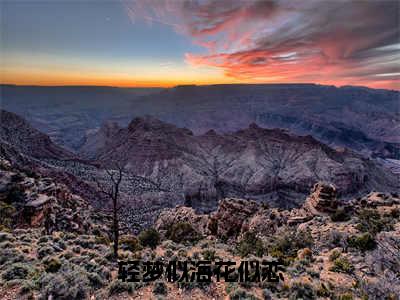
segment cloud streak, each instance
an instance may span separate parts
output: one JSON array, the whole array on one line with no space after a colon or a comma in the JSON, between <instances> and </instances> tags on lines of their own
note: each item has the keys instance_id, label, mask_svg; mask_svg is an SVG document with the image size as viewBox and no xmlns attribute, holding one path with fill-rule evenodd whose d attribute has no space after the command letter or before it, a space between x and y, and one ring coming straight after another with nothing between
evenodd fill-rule
<instances>
[{"instance_id":1,"label":"cloud streak","mask_svg":"<svg viewBox=\"0 0 400 300\"><path fill-rule=\"evenodd\" d=\"M300 1L280 0L272 1L224 1L148 1L141 0L125 4L131 17L134 10L136 18L155 20L174 27L177 32L190 36L196 44L203 46L206 50L205 54L186 53L185 60L192 65L205 65L222 69L226 76L246 82L307 82L311 81L330 84L356 84L399 89L400 57L400 43L399 2L395 0L372 1L350 1L346 0L324 1L320 0Z\"/></svg>"}]
</instances>

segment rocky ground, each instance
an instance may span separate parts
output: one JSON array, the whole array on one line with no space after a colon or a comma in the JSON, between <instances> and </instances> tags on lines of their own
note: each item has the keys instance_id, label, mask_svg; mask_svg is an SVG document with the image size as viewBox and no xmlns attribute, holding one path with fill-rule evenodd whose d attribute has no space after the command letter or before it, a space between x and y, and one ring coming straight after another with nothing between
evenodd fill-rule
<instances>
[{"instance_id":1,"label":"rocky ground","mask_svg":"<svg viewBox=\"0 0 400 300\"><path fill-rule=\"evenodd\" d=\"M400 200L397 194L372 192L362 197L344 202L337 199L335 187L324 183L316 184L301 208L289 210L273 208L244 199L225 199L220 201L217 210L210 214L197 214L192 208L183 206L163 210L151 229L145 230L135 236L121 230L119 260L202 260L231 260L238 263L242 260L280 260L285 264L284 280L277 283L260 282L256 283L227 283L223 281L209 283L172 283L160 280L148 283L125 283L118 279L118 266L112 255L112 246L109 229L110 219L108 215L94 210L85 200L74 194L64 185L53 182L50 178L14 169L8 161L2 160L0 166L0 299L303 299L400 299Z\"/></svg>"}]
</instances>

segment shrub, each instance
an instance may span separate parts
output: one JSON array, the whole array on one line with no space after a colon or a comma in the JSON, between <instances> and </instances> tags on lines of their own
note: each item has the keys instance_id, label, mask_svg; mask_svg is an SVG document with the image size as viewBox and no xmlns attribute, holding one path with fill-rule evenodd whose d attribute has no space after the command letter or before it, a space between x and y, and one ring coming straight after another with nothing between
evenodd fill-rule
<instances>
[{"instance_id":1,"label":"shrub","mask_svg":"<svg viewBox=\"0 0 400 300\"><path fill-rule=\"evenodd\" d=\"M62 266L62 267L58 273L47 273L42 276L39 280L41 290L41 294L42 298L46 299L50 297L54 299L69 299L74 300L83 299L87 298L89 282L85 272L79 267L68 264Z\"/></svg>"},{"instance_id":2,"label":"shrub","mask_svg":"<svg viewBox=\"0 0 400 300\"><path fill-rule=\"evenodd\" d=\"M72 251L75 253L79 254L81 251L81 247L79 246L74 246L73 248L72 246Z\"/></svg>"},{"instance_id":3,"label":"shrub","mask_svg":"<svg viewBox=\"0 0 400 300\"><path fill-rule=\"evenodd\" d=\"M45 236L41 236L38 240L37 243L39 244L43 244L49 242L51 240L51 236L47 235L43 235Z\"/></svg>"},{"instance_id":4,"label":"shrub","mask_svg":"<svg viewBox=\"0 0 400 300\"><path fill-rule=\"evenodd\" d=\"M46 246L43 247L38 250L37 255L39 259L41 259L54 253L54 249L51 247L46 245Z\"/></svg>"},{"instance_id":5,"label":"shrub","mask_svg":"<svg viewBox=\"0 0 400 300\"><path fill-rule=\"evenodd\" d=\"M322 282L316 291L317 296L319 297L323 297L327 298L331 296L331 294L327 287L326 287Z\"/></svg>"},{"instance_id":6,"label":"shrub","mask_svg":"<svg viewBox=\"0 0 400 300\"><path fill-rule=\"evenodd\" d=\"M45 264L45 268L46 272L53 273L57 272L61 267L61 263L59 259L55 257L51 257L53 258L47 259L43 262Z\"/></svg>"},{"instance_id":7,"label":"shrub","mask_svg":"<svg viewBox=\"0 0 400 300\"><path fill-rule=\"evenodd\" d=\"M358 215L359 223L356 228L363 232L368 232L372 235L375 235L380 232L384 230L389 230L393 229L393 225L391 224L391 220L387 218L386 219L382 219L380 215L376 210L368 209L362 209Z\"/></svg>"},{"instance_id":8,"label":"shrub","mask_svg":"<svg viewBox=\"0 0 400 300\"><path fill-rule=\"evenodd\" d=\"M11 227L11 226L13 222L13 215L14 215L16 211L15 207L11 205L4 202L0 201L0 225L1 225L7 228Z\"/></svg>"},{"instance_id":9,"label":"shrub","mask_svg":"<svg viewBox=\"0 0 400 300\"><path fill-rule=\"evenodd\" d=\"M390 217L395 218L400 218L400 209L398 208L393 208L390 212Z\"/></svg>"},{"instance_id":10,"label":"shrub","mask_svg":"<svg viewBox=\"0 0 400 300\"><path fill-rule=\"evenodd\" d=\"M0 243L7 241L11 241L11 242L15 240L15 239L12 234L4 232L0 232Z\"/></svg>"},{"instance_id":11,"label":"shrub","mask_svg":"<svg viewBox=\"0 0 400 300\"><path fill-rule=\"evenodd\" d=\"M332 230L329 234L327 238L328 246L331 247L343 247L345 242L346 242L346 237L344 233L334 230Z\"/></svg>"},{"instance_id":12,"label":"shrub","mask_svg":"<svg viewBox=\"0 0 400 300\"><path fill-rule=\"evenodd\" d=\"M168 291L166 284L162 281L156 281L153 288L153 293L156 294L161 295L165 295L169 292Z\"/></svg>"},{"instance_id":13,"label":"shrub","mask_svg":"<svg viewBox=\"0 0 400 300\"><path fill-rule=\"evenodd\" d=\"M263 299L266 300L272 300L272 298L271 291L268 289L263 289Z\"/></svg>"},{"instance_id":14,"label":"shrub","mask_svg":"<svg viewBox=\"0 0 400 300\"><path fill-rule=\"evenodd\" d=\"M150 229L145 230L140 233L138 239L139 237L140 244L145 247L149 247L152 249L154 249L159 245L160 241L160 235L154 228L150 228Z\"/></svg>"},{"instance_id":15,"label":"shrub","mask_svg":"<svg viewBox=\"0 0 400 300\"><path fill-rule=\"evenodd\" d=\"M110 243L109 237L108 239L106 236L95 236L95 243L98 244L109 245Z\"/></svg>"},{"instance_id":16,"label":"shrub","mask_svg":"<svg viewBox=\"0 0 400 300\"><path fill-rule=\"evenodd\" d=\"M24 280L21 285L19 292L20 295L25 295L32 292L32 291L36 289L36 285L33 281L29 280Z\"/></svg>"},{"instance_id":17,"label":"shrub","mask_svg":"<svg viewBox=\"0 0 400 300\"><path fill-rule=\"evenodd\" d=\"M13 248L6 248L0 247L0 266L7 264L10 264L24 261L24 257L20 252Z\"/></svg>"},{"instance_id":18,"label":"shrub","mask_svg":"<svg viewBox=\"0 0 400 300\"><path fill-rule=\"evenodd\" d=\"M211 261L215 259L215 252L216 254L215 250L214 250L207 249L202 252L202 257L203 255L204 260L207 260Z\"/></svg>"},{"instance_id":19,"label":"shrub","mask_svg":"<svg viewBox=\"0 0 400 300\"><path fill-rule=\"evenodd\" d=\"M29 273L32 269L27 265L22 263L15 263L6 268L2 275L2 278L6 281L8 281L16 279L26 279Z\"/></svg>"},{"instance_id":20,"label":"shrub","mask_svg":"<svg viewBox=\"0 0 400 300\"><path fill-rule=\"evenodd\" d=\"M358 249L363 252L370 250L372 250L376 247L376 243L374 238L369 232L356 236L352 236L348 238L348 245L351 247Z\"/></svg>"},{"instance_id":21,"label":"shrub","mask_svg":"<svg viewBox=\"0 0 400 300\"><path fill-rule=\"evenodd\" d=\"M64 258L68 260L72 258L74 255L71 251L68 250L64 252L59 256L63 258Z\"/></svg>"},{"instance_id":22,"label":"shrub","mask_svg":"<svg viewBox=\"0 0 400 300\"><path fill-rule=\"evenodd\" d=\"M350 215L346 212L346 210L342 208L338 208L331 216L331 220L334 222L342 222L347 221L351 219Z\"/></svg>"},{"instance_id":23,"label":"shrub","mask_svg":"<svg viewBox=\"0 0 400 300\"><path fill-rule=\"evenodd\" d=\"M343 257L339 257L333 261L333 265L330 269L330 271L344 273L351 274L354 270L354 266L349 262L347 258Z\"/></svg>"},{"instance_id":24,"label":"shrub","mask_svg":"<svg viewBox=\"0 0 400 300\"><path fill-rule=\"evenodd\" d=\"M329 258L329 260L333 262L334 261L341 256L341 253L337 250L333 250L330 255Z\"/></svg>"},{"instance_id":25,"label":"shrub","mask_svg":"<svg viewBox=\"0 0 400 300\"><path fill-rule=\"evenodd\" d=\"M81 235L83 236L78 237L76 241L76 244L80 245L83 248L88 249L92 249L93 247L94 241L89 238L89 237L85 235Z\"/></svg>"},{"instance_id":26,"label":"shrub","mask_svg":"<svg viewBox=\"0 0 400 300\"><path fill-rule=\"evenodd\" d=\"M7 200L8 203L20 203L24 202L26 197L25 193L19 185L13 184L9 190Z\"/></svg>"},{"instance_id":27,"label":"shrub","mask_svg":"<svg viewBox=\"0 0 400 300\"><path fill-rule=\"evenodd\" d=\"M120 247L124 250L128 250L133 252L137 251L141 249L138 239L135 237L130 235L126 235L126 236L121 237L119 241Z\"/></svg>"},{"instance_id":28,"label":"shrub","mask_svg":"<svg viewBox=\"0 0 400 300\"><path fill-rule=\"evenodd\" d=\"M263 243L256 235L255 233L251 232L246 232L243 237L243 238L239 243L237 247L237 249L239 253L242 257L245 257L251 253L256 255L257 256L261 257L264 253L265 251Z\"/></svg>"},{"instance_id":29,"label":"shrub","mask_svg":"<svg viewBox=\"0 0 400 300\"><path fill-rule=\"evenodd\" d=\"M103 287L105 284L103 280L99 274L90 272L87 275L88 278L90 283L90 286L97 289Z\"/></svg>"},{"instance_id":30,"label":"shrub","mask_svg":"<svg viewBox=\"0 0 400 300\"><path fill-rule=\"evenodd\" d=\"M124 282L120 280L115 280L113 281L112 281L108 288L110 296L118 294L125 292L132 293L139 287L140 287L139 283L129 282Z\"/></svg>"},{"instance_id":31,"label":"shrub","mask_svg":"<svg viewBox=\"0 0 400 300\"><path fill-rule=\"evenodd\" d=\"M211 218L208 224L208 228L211 234L213 235L217 235L218 231L218 221L216 220L217 219Z\"/></svg>"},{"instance_id":32,"label":"shrub","mask_svg":"<svg viewBox=\"0 0 400 300\"><path fill-rule=\"evenodd\" d=\"M289 299L315 299L316 297L313 289L311 285L307 283L299 282L294 282L290 288L290 294Z\"/></svg>"},{"instance_id":33,"label":"shrub","mask_svg":"<svg viewBox=\"0 0 400 300\"><path fill-rule=\"evenodd\" d=\"M229 294L229 299L232 300L257 300L259 299L252 294L246 291L240 288L235 290Z\"/></svg>"},{"instance_id":34,"label":"shrub","mask_svg":"<svg viewBox=\"0 0 400 300\"><path fill-rule=\"evenodd\" d=\"M338 300L353 300L354 298L352 294L346 293L348 294L343 294L338 296Z\"/></svg>"},{"instance_id":35,"label":"shrub","mask_svg":"<svg viewBox=\"0 0 400 300\"><path fill-rule=\"evenodd\" d=\"M166 235L168 239L170 239L175 242L179 243L184 242L195 242L199 240L200 236L189 223L185 222L178 222L170 227L168 230Z\"/></svg>"},{"instance_id":36,"label":"shrub","mask_svg":"<svg viewBox=\"0 0 400 300\"><path fill-rule=\"evenodd\" d=\"M297 256L298 250L305 248L311 248L314 242L310 232L308 231L286 231L286 232L279 234L275 241L272 242L271 247L271 255L278 258L278 259L282 259L285 264L288 265L290 261L294 260Z\"/></svg>"}]
</instances>

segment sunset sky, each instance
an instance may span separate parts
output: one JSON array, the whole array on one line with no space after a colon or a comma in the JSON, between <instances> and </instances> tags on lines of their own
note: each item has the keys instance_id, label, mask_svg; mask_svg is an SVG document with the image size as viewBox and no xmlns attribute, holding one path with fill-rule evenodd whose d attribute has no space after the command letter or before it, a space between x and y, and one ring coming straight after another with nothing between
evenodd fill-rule
<instances>
[{"instance_id":1,"label":"sunset sky","mask_svg":"<svg viewBox=\"0 0 400 300\"><path fill-rule=\"evenodd\" d=\"M116 1L6 1L1 1L1 83L45 85L99 85L122 86L171 86L182 84L311 82L338 85L362 85L381 88L400 89L400 44L399 1L332 1L293 1L289 0L273 1L164 1L160 0Z\"/></svg>"}]
</instances>

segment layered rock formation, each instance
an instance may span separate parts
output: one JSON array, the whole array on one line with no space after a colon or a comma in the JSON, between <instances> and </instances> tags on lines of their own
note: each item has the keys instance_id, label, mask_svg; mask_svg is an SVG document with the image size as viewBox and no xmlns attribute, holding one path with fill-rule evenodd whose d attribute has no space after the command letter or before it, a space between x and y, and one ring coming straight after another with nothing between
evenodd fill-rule
<instances>
[{"instance_id":1,"label":"layered rock formation","mask_svg":"<svg viewBox=\"0 0 400 300\"><path fill-rule=\"evenodd\" d=\"M66 185L57 183L51 178L42 177L35 173L28 174L20 170L4 159L0 159L0 202L7 210L3 208L1 217L10 219L7 222L10 227L30 228L33 227L45 228L47 232L57 231L70 232L85 233L93 230L100 221L100 228L107 232L110 219L107 215L100 215L92 208L88 202L70 191Z\"/></svg>"},{"instance_id":2,"label":"layered rock formation","mask_svg":"<svg viewBox=\"0 0 400 300\"><path fill-rule=\"evenodd\" d=\"M45 158L70 159L76 156L73 154L58 146L53 143L48 136L35 129L27 122L22 118L12 113L0 109L0 144L9 144L21 154L41 159Z\"/></svg>"},{"instance_id":3,"label":"layered rock formation","mask_svg":"<svg viewBox=\"0 0 400 300\"><path fill-rule=\"evenodd\" d=\"M96 161L105 168L110 167L116 161L124 163L131 172L162 181L169 186L175 185L182 179L184 197L193 207L206 211L215 210L218 200L227 197L249 198L267 202L274 206L291 207L300 205L311 187L318 181L332 182L337 188L337 193L349 196L375 189L386 191L396 190L398 183L397 177L373 161L345 150L337 151L319 142L310 136L305 137L292 135L285 131L264 129L252 123L249 128L228 134L219 134L211 130L204 135L196 136L189 130L165 123L150 117L134 119L126 128L121 129L101 142L97 150Z\"/></svg>"}]
</instances>

